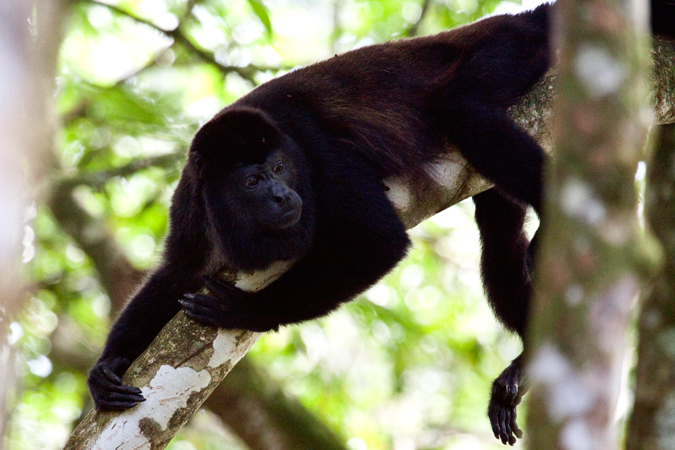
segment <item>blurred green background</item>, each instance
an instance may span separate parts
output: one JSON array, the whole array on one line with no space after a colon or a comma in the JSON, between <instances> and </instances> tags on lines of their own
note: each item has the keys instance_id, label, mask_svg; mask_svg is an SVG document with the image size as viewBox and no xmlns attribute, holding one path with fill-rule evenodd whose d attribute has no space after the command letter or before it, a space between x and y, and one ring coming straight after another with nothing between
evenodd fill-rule
<instances>
[{"instance_id":1,"label":"blurred green background","mask_svg":"<svg viewBox=\"0 0 675 450\"><path fill-rule=\"evenodd\" d=\"M281 73L357 47L418 34L429 34L475 20L492 11L516 11L520 5L489 0L226 0L132 0L106 3L74 1L64 32L55 96L60 125L47 178L39 181L42 202L29 209L32 220L25 230L23 258L30 276L30 297L9 338L20 351L18 385L10 405L9 449L59 449L90 402L85 384L86 371L101 350L115 311L142 274L159 261L169 205L192 134L216 112L257 85ZM497 325L483 297L479 274L479 246L471 201L455 206L411 231L416 247L392 274L357 300L328 317L265 335L248 355L312 413L340 435L350 450L474 449L503 448L492 436L485 413L491 381L520 351L520 342ZM205 409L169 444L171 449L246 449L245 445L222 425L217 416Z\"/></svg>"}]
</instances>

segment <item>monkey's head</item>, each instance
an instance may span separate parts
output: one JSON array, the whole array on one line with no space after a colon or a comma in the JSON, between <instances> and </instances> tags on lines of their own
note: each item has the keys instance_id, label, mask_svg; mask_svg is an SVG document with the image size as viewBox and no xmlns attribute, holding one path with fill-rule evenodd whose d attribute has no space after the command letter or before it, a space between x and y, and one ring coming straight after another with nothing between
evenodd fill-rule
<instances>
[{"instance_id":1,"label":"monkey's head","mask_svg":"<svg viewBox=\"0 0 675 450\"><path fill-rule=\"evenodd\" d=\"M251 108L235 108L221 112L199 130L192 143L188 163L194 166L207 214L217 240L228 262L236 268L247 270L261 269L278 260L294 259L304 255L311 243L316 221L314 203L306 159L298 145L278 128L274 122L262 112Z\"/></svg>"}]
</instances>

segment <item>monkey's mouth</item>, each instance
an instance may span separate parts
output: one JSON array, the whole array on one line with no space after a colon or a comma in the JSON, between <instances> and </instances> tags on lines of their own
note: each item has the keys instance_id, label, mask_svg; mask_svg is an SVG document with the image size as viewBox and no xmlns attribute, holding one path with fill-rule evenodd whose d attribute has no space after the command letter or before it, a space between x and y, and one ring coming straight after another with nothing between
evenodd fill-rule
<instances>
[{"instance_id":1,"label":"monkey's mouth","mask_svg":"<svg viewBox=\"0 0 675 450\"><path fill-rule=\"evenodd\" d=\"M302 208L293 208L279 215L276 221L272 224L272 227L278 230L283 230L291 227L295 225L300 219L302 211Z\"/></svg>"}]
</instances>

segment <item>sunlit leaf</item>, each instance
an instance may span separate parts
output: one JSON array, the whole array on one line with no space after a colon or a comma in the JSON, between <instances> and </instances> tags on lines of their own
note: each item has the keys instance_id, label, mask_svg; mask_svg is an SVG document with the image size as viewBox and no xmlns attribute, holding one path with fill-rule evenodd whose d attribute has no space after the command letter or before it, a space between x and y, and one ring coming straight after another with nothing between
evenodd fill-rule
<instances>
[{"instance_id":1,"label":"sunlit leaf","mask_svg":"<svg viewBox=\"0 0 675 450\"><path fill-rule=\"evenodd\" d=\"M271 21L269 14L268 8L259 0L247 0L253 11L258 18L266 29L269 38L271 38L273 34L272 26Z\"/></svg>"}]
</instances>

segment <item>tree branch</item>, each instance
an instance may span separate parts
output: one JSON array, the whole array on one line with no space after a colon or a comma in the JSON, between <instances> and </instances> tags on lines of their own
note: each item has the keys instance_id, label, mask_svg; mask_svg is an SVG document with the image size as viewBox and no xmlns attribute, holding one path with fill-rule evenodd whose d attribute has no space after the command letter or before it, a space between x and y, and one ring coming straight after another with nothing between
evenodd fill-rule
<instances>
[{"instance_id":1,"label":"tree branch","mask_svg":"<svg viewBox=\"0 0 675 450\"><path fill-rule=\"evenodd\" d=\"M154 29L155 30L174 40L170 47L176 43L180 43L206 63L214 65L224 76L230 73L236 73L242 78L257 86L255 75L260 72L269 71L275 72L283 70L290 70L292 67L269 67L250 64L244 67L225 65L217 61L213 54L195 45L182 30L183 20L181 20L178 26L172 30L166 30L156 25L150 21L137 16L130 12L116 6L94 0L87 0L87 2L105 7L116 13L130 18L139 23ZM149 66L146 66L140 70L143 70Z\"/></svg>"},{"instance_id":2,"label":"tree branch","mask_svg":"<svg viewBox=\"0 0 675 450\"><path fill-rule=\"evenodd\" d=\"M172 152L173 153L134 160L125 165L108 170L92 172L79 173L75 176L63 178L55 184L55 189L68 185L73 187L79 185L86 185L95 189L99 189L106 183L113 178L130 176L142 170L152 167L157 167L167 169L174 167L185 159L185 151Z\"/></svg>"},{"instance_id":3,"label":"tree branch","mask_svg":"<svg viewBox=\"0 0 675 450\"><path fill-rule=\"evenodd\" d=\"M134 363L124 376L124 383L141 387L148 401L123 413L93 411L74 432L65 447L69 450L91 448L131 449L146 446L155 449L163 448L205 400L233 366L259 337L260 333L221 330L197 324L187 319L181 312L168 324L151 345ZM388 194L405 225L409 228L440 211L490 187L489 183L476 174L455 149L450 148L445 158L436 164L429 165L427 177L384 180L389 188ZM551 149L550 124L553 75L549 75L536 86L531 93L510 111L511 116L546 149ZM656 104L658 123L665 123L675 119L675 89L663 77L672 79L674 72L667 62L675 59L675 47L673 43L658 42L655 72L659 76L653 83L653 94ZM259 290L288 268L280 264L270 270L253 274L224 273L223 277L237 282L237 286L252 291ZM171 393L170 398L162 396L162 392Z\"/></svg>"}]
</instances>

